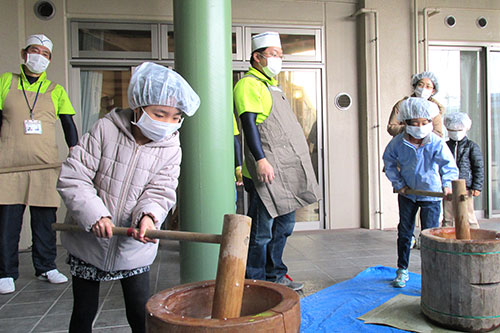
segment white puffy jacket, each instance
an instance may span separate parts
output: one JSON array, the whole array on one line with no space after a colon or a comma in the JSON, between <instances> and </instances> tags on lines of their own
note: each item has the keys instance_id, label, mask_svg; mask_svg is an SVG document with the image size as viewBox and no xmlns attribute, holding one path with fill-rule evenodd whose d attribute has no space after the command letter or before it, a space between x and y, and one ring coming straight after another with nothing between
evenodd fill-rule
<instances>
[{"instance_id":1,"label":"white puffy jacket","mask_svg":"<svg viewBox=\"0 0 500 333\"><path fill-rule=\"evenodd\" d=\"M115 236L110 239L96 237L89 229L102 217L110 216L115 226L128 227L136 227L142 216L147 213L155 217L155 226L159 229L168 212L175 203L181 159L179 131L161 141L138 145L133 137L131 129L132 110L128 109L113 111L98 121L90 131L83 135L62 166L57 188L68 210L65 223L78 225L89 232L85 233L64 232L61 236L62 245L73 255L105 271L127 270L152 264L156 256L158 244L144 244L132 238Z\"/></svg>"}]
</instances>

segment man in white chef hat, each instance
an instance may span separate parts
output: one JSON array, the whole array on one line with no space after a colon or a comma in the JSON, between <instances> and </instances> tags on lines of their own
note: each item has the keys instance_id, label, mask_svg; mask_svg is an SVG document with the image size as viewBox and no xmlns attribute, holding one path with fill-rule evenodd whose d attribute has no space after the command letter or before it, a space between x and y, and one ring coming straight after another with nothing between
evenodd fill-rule
<instances>
[{"instance_id":1,"label":"man in white chef hat","mask_svg":"<svg viewBox=\"0 0 500 333\"><path fill-rule=\"evenodd\" d=\"M44 34L35 34L27 37L25 45L21 52L22 61L19 73L6 72L0 75L0 182L2 190L0 194L0 295L15 292L15 281L19 276L18 246L25 207L29 206L31 218L32 243L32 258L37 278L55 284L68 282L66 276L59 272L56 266L56 235L50 225L56 222L56 212L61 200L55 188L60 168L59 155L56 140L56 123L60 120L65 136L66 143L69 149L77 144L78 138L77 130L73 120L75 112L64 88L60 85L50 81L47 77L46 71L52 59L53 42Z\"/></svg>"},{"instance_id":2,"label":"man in white chef hat","mask_svg":"<svg viewBox=\"0 0 500 333\"><path fill-rule=\"evenodd\" d=\"M295 211L319 200L320 194L318 183L312 166L307 143L304 133L275 77L281 72L283 53L279 34L275 32L265 32L252 36L251 66L245 75L236 85L234 89L235 107L240 118L246 142L244 154L245 160L242 170L245 189L249 194L249 208L247 213L252 219L252 227L246 273L246 278L272 281L285 285L295 290L303 289L303 283L293 281L288 275L287 266L283 263L282 256L287 238L293 231L295 223Z\"/></svg>"}]
</instances>

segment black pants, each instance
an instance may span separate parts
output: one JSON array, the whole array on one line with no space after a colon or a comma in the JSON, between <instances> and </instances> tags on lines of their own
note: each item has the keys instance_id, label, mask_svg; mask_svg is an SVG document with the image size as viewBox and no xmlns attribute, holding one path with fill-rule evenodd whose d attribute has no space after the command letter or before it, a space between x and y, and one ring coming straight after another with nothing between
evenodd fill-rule
<instances>
[{"instance_id":1,"label":"black pants","mask_svg":"<svg viewBox=\"0 0 500 333\"><path fill-rule=\"evenodd\" d=\"M88 333L92 332L92 323L97 313L99 300L99 290L100 282L87 280L72 276L74 304L69 329L69 333ZM149 272L145 272L131 277L120 280L124 297L126 310L126 316L133 333L138 333L145 332L145 306L149 297Z\"/></svg>"},{"instance_id":2,"label":"black pants","mask_svg":"<svg viewBox=\"0 0 500 333\"><path fill-rule=\"evenodd\" d=\"M51 229L51 224L56 222L56 207L42 207L30 206L32 237L32 258L36 276L56 268L55 260L57 252L56 243L56 233ZM27 206L20 204L14 205L0 205L0 278L10 277L16 279L20 276L18 270L19 262L18 251L24 211Z\"/></svg>"}]
</instances>

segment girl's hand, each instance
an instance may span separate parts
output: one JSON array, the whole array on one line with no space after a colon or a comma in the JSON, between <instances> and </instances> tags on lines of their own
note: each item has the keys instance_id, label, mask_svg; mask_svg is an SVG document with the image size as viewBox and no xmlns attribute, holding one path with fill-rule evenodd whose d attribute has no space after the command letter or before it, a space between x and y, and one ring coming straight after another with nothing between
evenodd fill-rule
<instances>
[{"instance_id":1,"label":"girl's hand","mask_svg":"<svg viewBox=\"0 0 500 333\"><path fill-rule=\"evenodd\" d=\"M110 217L102 217L99 221L94 224L91 229L95 236L98 237L111 238L113 235L112 229L114 226L113 222L111 221Z\"/></svg>"},{"instance_id":2,"label":"girl's hand","mask_svg":"<svg viewBox=\"0 0 500 333\"><path fill-rule=\"evenodd\" d=\"M476 197L480 195L481 193L481 191L477 190L473 190L471 191L473 196Z\"/></svg>"},{"instance_id":3,"label":"girl's hand","mask_svg":"<svg viewBox=\"0 0 500 333\"><path fill-rule=\"evenodd\" d=\"M139 230L135 229L134 230L132 234L132 237L137 240L143 243L151 242L152 243L157 243L157 240L146 237L145 236L146 230L156 230L155 223L154 225L154 220L148 215L144 215L141 219L139 223Z\"/></svg>"}]
</instances>

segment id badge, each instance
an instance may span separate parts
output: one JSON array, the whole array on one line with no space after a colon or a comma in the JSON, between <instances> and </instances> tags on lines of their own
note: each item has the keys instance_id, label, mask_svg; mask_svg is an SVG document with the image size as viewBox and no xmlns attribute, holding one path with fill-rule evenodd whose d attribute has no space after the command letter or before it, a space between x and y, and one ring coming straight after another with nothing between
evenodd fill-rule
<instances>
[{"instance_id":1,"label":"id badge","mask_svg":"<svg viewBox=\"0 0 500 333\"><path fill-rule=\"evenodd\" d=\"M25 120L24 122L24 126L25 134L42 134L42 125L40 120Z\"/></svg>"}]
</instances>

